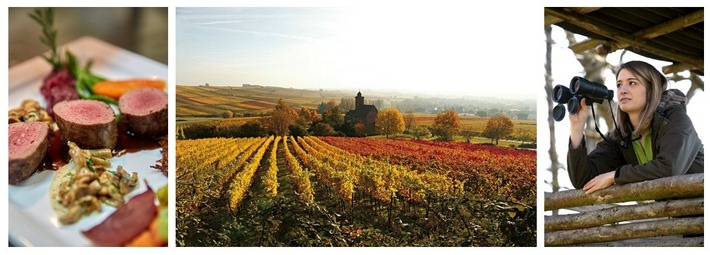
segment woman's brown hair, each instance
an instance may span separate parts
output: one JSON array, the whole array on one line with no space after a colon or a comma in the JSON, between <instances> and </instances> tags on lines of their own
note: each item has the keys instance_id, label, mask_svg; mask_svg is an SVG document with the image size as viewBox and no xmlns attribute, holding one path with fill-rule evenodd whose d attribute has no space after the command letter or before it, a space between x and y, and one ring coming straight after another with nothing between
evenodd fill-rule
<instances>
[{"instance_id":1,"label":"woman's brown hair","mask_svg":"<svg viewBox=\"0 0 710 255\"><path fill-rule=\"evenodd\" d=\"M634 129L631 124L628 114L622 111L617 104L616 111L616 117L620 133L622 137L627 137L630 133L634 139L650 129L654 114L660 102L663 92L666 90L668 81L664 75L659 72L656 68L646 62L638 61L631 61L622 64L616 74L617 80L621 70L625 69L633 74L646 88L646 105L640 115L638 127ZM611 132L616 135L618 132Z\"/></svg>"}]
</instances>

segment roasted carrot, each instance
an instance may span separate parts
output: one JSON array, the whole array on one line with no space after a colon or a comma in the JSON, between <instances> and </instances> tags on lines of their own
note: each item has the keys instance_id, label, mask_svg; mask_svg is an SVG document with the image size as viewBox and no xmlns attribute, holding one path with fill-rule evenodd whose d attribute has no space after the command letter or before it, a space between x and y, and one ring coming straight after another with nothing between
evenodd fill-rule
<instances>
[{"instance_id":1,"label":"roasted carrot","mask_svg":"<svg viewBox=\"0 0 710 255\"><path fill-rule=\"evenodd\" d=\"M160 89L164 89L166 85L165 81L161 80L135 79L128 80L120 80L102 81L97 83L93 85L92 89L95 94L106 96L113 98L118 99L126 92L132 89L146 87L151 87Z\"/></svg>"},{"instance_id":2,"label":"roasted carrot","mask_svg":"<svg viewBox=\"0 0 710 255\"><path fill-rule=\"evenodd\" d=\"M139 247L151 247L160 246L161 244L156 242L156 241L150 231L151 230L146 230L133 239L128 243L127 242L126 246Z\"/></svg>"},{"instance_id":3,"label":"roasted carrot","mask_svg":"<svg viewBox=\"0 0 710 255\"><path fill-rule=\"evenodd\" d=\"M160 216L156 215L149 226L149 228L140 233L140 234L126 244L126 246L149 247L162 246L166 244L168 238L162 239L160 231Z\"/></svg>"}]
</instances>

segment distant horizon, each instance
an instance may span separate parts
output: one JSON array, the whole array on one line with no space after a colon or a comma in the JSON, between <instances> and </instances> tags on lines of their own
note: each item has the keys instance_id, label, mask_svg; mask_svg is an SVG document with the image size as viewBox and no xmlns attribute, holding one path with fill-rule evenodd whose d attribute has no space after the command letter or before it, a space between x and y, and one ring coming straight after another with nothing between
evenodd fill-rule
<instances>
[{"instance_id":1,"label":"distant horizon","mask_svg":"<svg viewBox=\"0 0 710 255\"><path fill-rule=\"evenodd\" d=\"M476 15L486 11L466 9L453 6L416 6L405 8L383 6L379 8L356 7L340 8L190 8L177 7L176 12L176 79L178 84L222 86L238 86L246 83L300 89L357 90L382 89L445 97L474 97L500 95L513 99L534 99L537 87L510 77L523 74L522 70L533 66L525 63L526 59L516 59L517 52L497 51L481 55L481 50L499 48L500 42L512 41L517 35L504 33L505 27L481 27L471 30L470 24L477 23ZM484 38L492 34L496 35L494 40Z\"/></svg>"},{"instance_id":2,"label":"distant horizon","mask_svg":"<svg viewBox=\"0 0 710 255\"><path fill-rule=\"evenodd\" d=\"M339 92L370 92L377 93L376 96L383 96L383 93L394 92L398 96L414 96L422 98L433 98L456 99L500 99L511 100L536 101L535 97L505 97L486 95L437 95L428 93L405 92L388 88L372 88L362 89L340 88L305 88L287 87L275 85L251 84L247 84L253 86L260 86L266 88L276 88L300 90L315 91L324 90L322 91ZM241 88L246 84L233 85L213 84L209 84L209 87L236 87ZM205 84L176 84L176 86L206 87Z\"/></svg>"}]
</instances>

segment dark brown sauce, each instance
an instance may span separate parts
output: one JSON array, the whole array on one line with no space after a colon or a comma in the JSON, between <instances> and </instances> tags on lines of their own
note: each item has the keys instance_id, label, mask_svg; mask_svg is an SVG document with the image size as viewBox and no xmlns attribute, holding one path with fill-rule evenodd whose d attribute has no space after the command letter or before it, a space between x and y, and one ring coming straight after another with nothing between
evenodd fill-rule
<instances>
[{"instance_id":1,"label":"dark brown sauce","mask_svg":"<svg viewBox=\"0 0 710 255\"><path fill-rule=\"evenodd\" d=\"M159 139L155 139L150 137L138 136L128 130L125 124L122 122L118 124L118 139L116 147L114 149L114 155L123 150L127 153L132 153L144 150L160 149ZM49 137L49 145L44 160L40 169L52 170L56 170L68 163L70 159L68 146L62 135L60 130L51 133Z\"/></svg>"},{"instance_id":2,"label":"dark brown sauce","mask_svg":"<svg viewBox=\"0 0 710 255\"><path fill-rule=\"evenodd\" d=\"M63 140L60 129L49 134L49 144L41 169L56 170L63 166L67 164L70 158L68 152L68 145Z\"/></svg>"},{"instance_id":3,"label":"dark brown sauce","mask_svg":"<svg viewBox=\"0 0 710 255\"><path fill-rule=\"evenodd\" d=\"M145 150L149 150L161 148L158 140L148 137L140 136L135 134L128 129L125 123L122 120L118 125L118 140L117 145L114 151L118 151L125 150L126 153L131 153L140 151Z\"/></svg>"}]
</instances>

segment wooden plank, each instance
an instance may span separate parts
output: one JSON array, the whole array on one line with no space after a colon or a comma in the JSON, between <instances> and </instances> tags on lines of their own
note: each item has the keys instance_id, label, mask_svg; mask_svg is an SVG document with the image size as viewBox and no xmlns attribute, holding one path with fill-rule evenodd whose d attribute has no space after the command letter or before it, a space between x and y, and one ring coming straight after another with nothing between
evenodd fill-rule
<instances>
[{"instance_id":1,"label":"wooden plank","mask_svg":"<svg viewBox=\"0 0 710 255\"><path fill-rule=\"evenodd\" d=\"M582 14L586 14L597 10L602 8L596 7L570 7L566 9L574 13ZM546 26L561 22L563 20L559 18L552 16L545 15L544 20L545 27Z\"/></svg>"},{"instance_id":2,"label":"wooden plank","mask_svg":"<svg viewBox=\"0 0 710 255\"><path fill-rule=\"evenodd\" d=\"M569 50L570 49L575 53L579 53L592 49L594 49L599 45L605 42L604 40L592 39L587 39L583 41L568 46Z\"/></svg>"},{"instance_id":3,"label":"wooden plank","mask_svg":"<svg viewBox=\"0 0 710 255\"><path fill-rule=\"evenodd\" d=\"M607 242L651 237L696 234L702 234L704 227L704 217L695 217L693 218L682 218L616 225L617 226L607 226L545 233L545 246L566 246L580 244Z\"/></svg>"},{"instance_id":4,"label":"wooden plank","mask_svg":"<svg viewBox=\"0 0 710 255\"><path fill-rule=\"evenodd\" d=\"M653 200L673 198L692 197L702 196L704 193L704 174L694 174L668 177L637 183L631 183L623 185L613 185L605 189L594 192L588 195L582 190L569 190L553 193L545 193L545 202L544 207L545 211L573 207L595 204L601 204L645 200Z\"/></svg>"},{"instance_id":5,"label":"wooden plank","mask_svg":"<svg viewBox=\"0 0 710 255\"><path fill-rule=\"evenodd\" d=\"M594 227L612 223L632 220L658 218L663 217L672 217L692 215L702 215L704 208L704 202L703 198L694 198L690 199L663 201L647 204L620 206L589 212L574 214L551 216L545 216L544 223L544 228L546 232Z\"/></svg>"}]
</instances>

